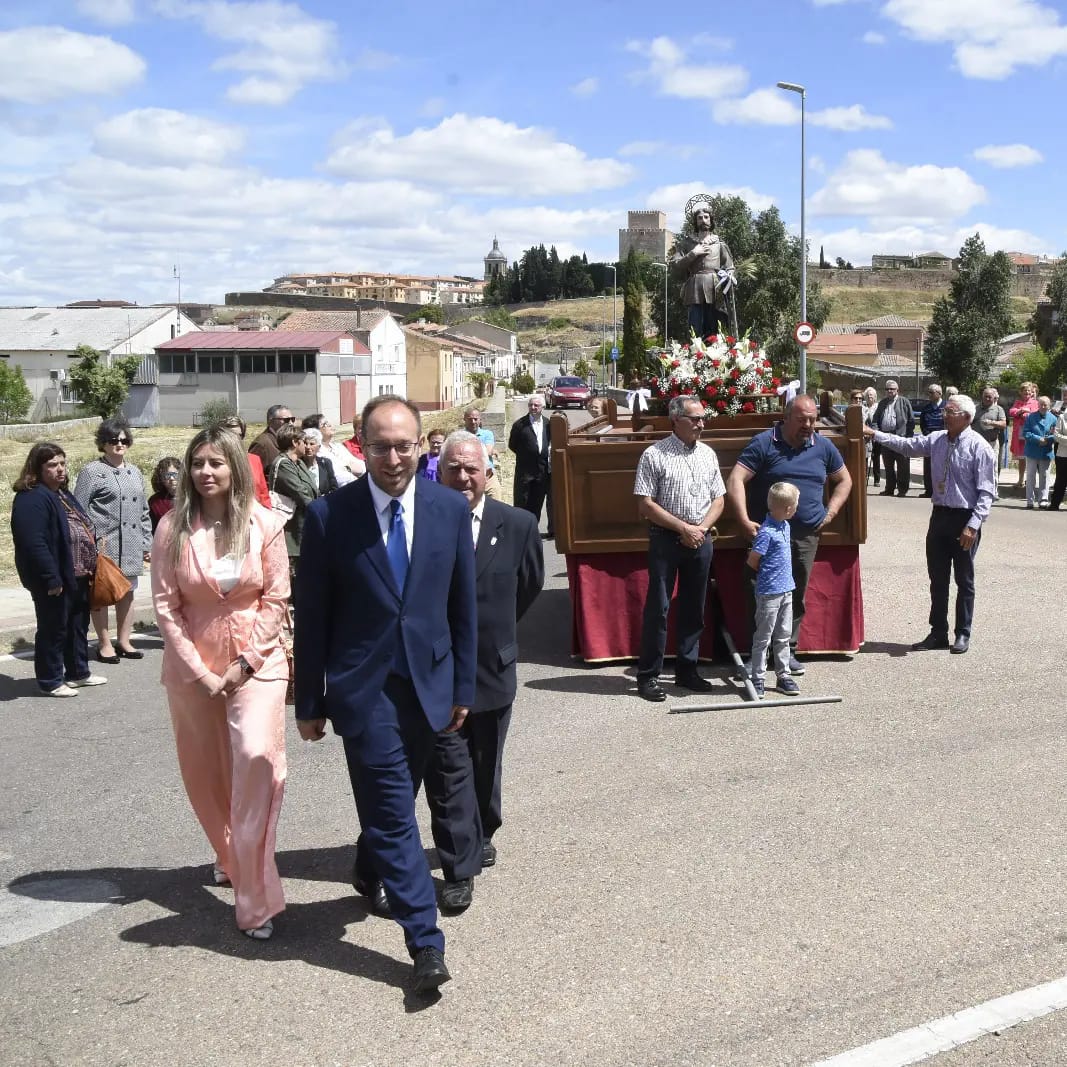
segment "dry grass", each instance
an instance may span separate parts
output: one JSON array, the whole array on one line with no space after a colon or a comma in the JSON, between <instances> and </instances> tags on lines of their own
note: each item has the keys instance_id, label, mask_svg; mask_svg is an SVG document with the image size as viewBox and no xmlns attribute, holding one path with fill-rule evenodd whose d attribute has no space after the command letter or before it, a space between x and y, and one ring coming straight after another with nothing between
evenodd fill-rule
<instances>
[{"instance_id":1,"label":"dry grass","mask_svg":"<svg viewBox=\"0 0 1067 1067\"><path fill-rule=\"evenodd\" d=\"M166 456L183 456L189 441L197 430L187 427L156 427L134 430L134 443L129 452L128 461L140 468L148 488L150 477L157 463ZM47 439L61 444L67 454L71 486L75 481L78 473L85 464L98 457L92 431L83 427L66 431L57 423L57 429ZM13 495L12 484L19 475L31 446L27 443L0 438L0 508L5 516L10 516ZM10 586L19 584L14 564L13 546L9 521L0 524L0 585ZM423 432L433 429L453 430L463 426L462 407L423 414ZM264 424L249 424L247 440L251 440L263 430ZM500 475L507 475L508 494L506 499L510 499L510 471L505 466ZM338 440L344 440L351 436L350 432L338 433ZM475 401L475 405L484 409L488 401Z\"/></svg>"},{"instance_id":2,"label":"dry grass","mask_svg":"<svg viewBox=\"0 0 1067 1067\"><path fill-rule=\"evenodd\" d=\"M836 323L858 323L892 313L928 325L937 299L948 292L948 287L939 291L927 291L869 287L861 288L824 286L824 291L832 300L829 321ZM1012 297L1012 306L1016 319L1022 323L1026 322L1035 309L1035 302L1025 297Z\"/></svg>"}]
</instances>

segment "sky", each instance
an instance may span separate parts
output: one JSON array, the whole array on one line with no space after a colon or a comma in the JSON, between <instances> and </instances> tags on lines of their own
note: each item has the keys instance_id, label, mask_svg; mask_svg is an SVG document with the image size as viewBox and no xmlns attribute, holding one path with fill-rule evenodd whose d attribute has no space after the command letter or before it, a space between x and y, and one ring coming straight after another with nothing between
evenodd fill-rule
<instances>
[{"instance_id":1,"label":"sky","mask_svg":"<svg viewBox=\"0 0 1067 1067\"><path fill-rule=\"evenodd\" d=\"M226 291L263 288L287 271L372 270L480 276L495 234L509 260L534 243L613 262L628 210L662 209L678 229L686 200L696 192L741 194L755 211L775 205L795 233L800 227L800 96L774 87L779 80L805 85L806 215L811 254L869 264L872 253L956 252L968 234L980 232L988 248L1057 255L1067 247L1062 191L1067 163L1061 104L1067 97L1067 4L1024 0L756 0L707 8L617 0L368 4L355 0L5 0L0 7L0 305L51 304L98 298L152 303L175 300L179 265L182 301L222 302Z\"/></svg>"}]
</instances>

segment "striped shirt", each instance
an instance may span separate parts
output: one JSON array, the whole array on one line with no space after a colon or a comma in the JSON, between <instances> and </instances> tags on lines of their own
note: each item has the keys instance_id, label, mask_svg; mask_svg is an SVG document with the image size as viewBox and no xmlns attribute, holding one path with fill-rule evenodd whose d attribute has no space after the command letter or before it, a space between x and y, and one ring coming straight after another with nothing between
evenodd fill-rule
<instances>
[{"instance_id":1,"label":"striped shirt","mask_svg":"<svg viewBox=\"0 0 1067 1067\"><path fill-rule=\"evenodd\" d=\"M673 432L669 437L654 443L640 456L634 490L636 496L649 497L662 508L686 523L698 524L708 512L713 500L725 495L725 488L716 454L710 447L698 440L693 447L687 447Z\"/></svg>"}]
</instances>

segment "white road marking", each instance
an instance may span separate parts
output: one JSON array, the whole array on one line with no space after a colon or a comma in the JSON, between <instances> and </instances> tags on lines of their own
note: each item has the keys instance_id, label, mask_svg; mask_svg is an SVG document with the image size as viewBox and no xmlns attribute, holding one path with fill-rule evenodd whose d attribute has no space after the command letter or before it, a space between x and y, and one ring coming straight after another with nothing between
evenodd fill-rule
<instances>
[{"instance_id":1,"label":"white road marking","mask_svg":"<svg viewBox=\"0 0 1067 1067\"><path fill-rule=\"evenodd\" d=\"M1067 977L1000 997L815 1063L809 1067L905 1067L994 1033L1000 1033L1017 1025L1052 1013L1067 1007Z\"/></svg>"},{"instance_id":2,"label":"white road marking","mask_svg":"<svg viewBox=\"0 0 1067 1067\"><path fill-rule=\"evenodd\" d=\"M106 880L89 878L54 878L24 884L18 893L4 886L0 891L0 947L12 945L47 933L87 917L120 900L119 886Z\"/></svg>"}]
</instances>

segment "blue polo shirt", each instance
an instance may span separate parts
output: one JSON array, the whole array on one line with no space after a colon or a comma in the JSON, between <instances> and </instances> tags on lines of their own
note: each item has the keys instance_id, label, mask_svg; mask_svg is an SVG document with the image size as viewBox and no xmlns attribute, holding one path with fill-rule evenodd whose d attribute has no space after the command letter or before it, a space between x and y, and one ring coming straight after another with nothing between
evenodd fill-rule
<instances>
[{"instance_id":1,"label":"blue polo shirt","mask_svg":"<svg viewBox=\"0 0 1067 1067\"><path fill-rule=\"evenodd\" d=\"M776 521L768 515L764 518L751 549L760 554L761 558L756 580L756 595L775 596L795 590L795 582L792 574L791 537L790 524L787 520Z\"/></svg>"},{"instance_id":2,"label":"blue polo shirt","mask_svg":"<svg viewBox=\"0 0 1067 1067\"><path fill-rule=\"evenodd\" d=\"M923 409L919 416L920 430L923 435L928 435L936 431L945 429L944 412L946 401L942 399L936 405L932 404Z\"/></svg>"},{"instance_id":3,"label":"blue polo shirt","mask_svg":"<svg viewBox=\"0 0 1067 1067\"><path fill-rule=\"evenodd\" d=\"M797 486L800 494L797 510L791 524L792 532L797 536L804 536L820 524L825 516L824 489L828 476L844 467L843 459L838 449L815 432L801 449L795 449L782 437L780 421L770 429L755 436L738 457L738 463L755 474L746 486L748 512L754 522L762 522L767 513L767 495L771 485L777 482L787 482Z\"/></svg>"}]
</instances>

